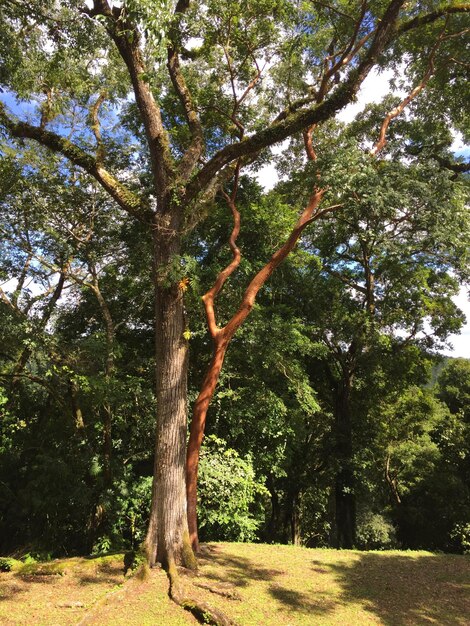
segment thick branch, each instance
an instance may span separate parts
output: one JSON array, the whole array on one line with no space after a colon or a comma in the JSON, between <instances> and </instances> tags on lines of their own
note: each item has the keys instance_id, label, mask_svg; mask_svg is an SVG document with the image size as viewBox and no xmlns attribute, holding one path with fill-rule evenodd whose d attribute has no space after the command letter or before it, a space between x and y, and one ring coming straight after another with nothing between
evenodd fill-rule
<instances>
[{"instance_id":1,"label":"thick branch","mask_svg":"<svg viewBox=\"0 0 470 626\"><path fill-rule=\"evenodd\" d=\"M157 195L161 201L167 192L173 169L173 162L170 150L168 135L163 125L160 109L154 98L149 83L145 81L146 69L139 46L140 38L137 28L125 19L123 10L116 7L111 8L107 0L95 0L93 9L83 11L91 17L101 15L107 18L107 29L128 69L137 103L144 126L151 158L152 170L156 186Z\"/></svg>"},{"instance_id":2,"label":"thick branch","mask_svg":"<svg viewBox=\"0 0 470 626\"><path fill-rule=\"evenodd\" d=\"M453 6L444 7L424 15L418 16L412 19L398 25L397 34L400 35L416 28L432 23L441 17L453 14L465 13L470 12L470 3L460 3Z\"/></svg>"},{"instance_id":3,"label":"thick branch","mask_svg":"<svg viewBox=\"0 0 470 626\"><path fill-rule=\"evenodd\" d=\"M99 163L97 159L90 155L78 146L67 139L51 131L42 129L29 123L13 120L7 113L3 103L0 103L0 124L6 128L12 137L23 139L31 139L55 152L63 155L73 164L81 168L95 178L98 182L117 203L126 211L143 221L151 219L151 212L141 201L138 197L114 177Z\"/></svg>"},{"instance_id":4,"label":"thick branch","mask_svg":"<svg viewBox=\"0 0 470 626\"><path fill-rule=\"evenodd\" d=\"M182 159L179 165L179 173L185 183L190 176L204 151L204 139L202 126L188 87L181 71L178 55L175 47L171 44L168 48L168 60L167 65L172 83L184 110L191 136L191 142Z\"/></svg>"},{"instance_id":5,"label":"thick branch","mask_svg":"<svg viewBox=\"0 0 470 626\"><path fill-rule=\"evenodd\" d=\"M399 10L406 0L392 0L377 27L371 44L357 68L351 70L348 77L329 98L312 108L291 113L279 121L275 121L272 125L237 143L225 147L214 155L202 169L188 187L186 199L188 202L203 189L223 166L240 157L248 155L279 142L311 125L326 121L332 117L341 109L351 102L363 81L371 70L379 56L393 37Z\"/></svg>"}]
</instances>

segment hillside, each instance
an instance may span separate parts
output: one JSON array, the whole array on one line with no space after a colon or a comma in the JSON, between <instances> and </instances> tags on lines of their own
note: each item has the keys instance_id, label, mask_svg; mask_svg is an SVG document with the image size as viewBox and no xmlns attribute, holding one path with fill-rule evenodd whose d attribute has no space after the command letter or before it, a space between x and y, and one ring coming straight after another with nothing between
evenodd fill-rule
<instances>
[{"instance_id":1,"label":"hillside","mask_svg":"<svg viewBox=\"0 0 470 626\"><path fill-rule=\"evenodd\" d=\"M219 609L240 626L305 626L370 624L388 626L404 626L434 624L453 626L468 625L470 613L470 557L419 552L368 552L309 549L291 546L219 543L205 545L198 575L184 578L188 595ZM33 624L37 626L62 625L137 626L154 625L177 626L197 623L193 617L168 599L166 574L154 569L146 580L124 579L120 555L98 559L66 559L20 571L0 574L0 623L6 626Z\"/></svg>"}]
</instances>

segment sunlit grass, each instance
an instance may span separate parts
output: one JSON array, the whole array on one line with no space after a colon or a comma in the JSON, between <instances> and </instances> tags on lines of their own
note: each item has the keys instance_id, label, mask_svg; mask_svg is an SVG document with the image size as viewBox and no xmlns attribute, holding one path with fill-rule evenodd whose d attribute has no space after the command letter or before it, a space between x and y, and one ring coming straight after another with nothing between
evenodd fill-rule
<instances>
[{"instance_id":1,"label":"sunlit grass","mask_svg":"<svg viewBox=\"0 0 470 626\"><path fill-rule=\"evenodd\" d=\"M419 552L374 552L315 550L291 546L217 543L203 546L198 576L184 576L188 594L223 611L241 626L319 626L326 625L359 626L372 624L388 626L413 626L417 625L462 626L470 624L470 557ZM169 600L167 578L161 570L153 570L148 579L124 579L122 554L98 559L65 559L19 571L0 574L0 624L8 625L92 624L96 626L179 626L196 623L195 619Z\"/></svg>"}]
</instances>

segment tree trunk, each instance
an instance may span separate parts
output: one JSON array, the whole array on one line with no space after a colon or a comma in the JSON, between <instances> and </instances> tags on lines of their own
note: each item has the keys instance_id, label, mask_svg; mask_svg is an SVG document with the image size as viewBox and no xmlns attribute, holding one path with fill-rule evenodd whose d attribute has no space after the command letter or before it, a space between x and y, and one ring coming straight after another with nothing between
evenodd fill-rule
<instances>
[{"instance_id":1,"label":"tree trunk","mask_svg":"<svg viewBox=\"0 0 470 626\"><path fill-rule=\"evenodd\" d=\"M186 475L189 535L193 551L198 552L199 548L197 517L197 481L199 458L199 454L204 434L207 411L216 387L223 363L228 344L225 340L220 341L216 340L213 356L205 377L199 394L194 406L190 430L186 461Z\"/></svg>"},{"instance_id":2,"label":"tree trunk","mask_svg":"<svg viewBox=\"0 0 470 626\"><path fill-rule=\"evenodd\" d=\"M319 205L326 190L315 188L307 204L286 241L271 257L265 265L250 282L245 291L237 311L222 329L217 326L214 308L214 301L227 279L239 265L241 255L236 243L240 225L240 215L235 204L235 197L225 196L232 211L234 222L234 226L229 241L233 256L232 260L226 268L220 272L212 288L203 296L208 326L213 342L213 356L202 385L200 393L194 406L188 446L186 479L187 483L188 516L191 544L194 551L198 552L197 515L197 475L200 450L203 438L207 411L218 381L227 348L235 333L251 312L259 291L275 270L285 259L295 246L305 227L317 219L334 210L338 205L319 210Z\"/></svg>"},{"instance_id":3,"label":"tree trunk","mask_svg":"<svg viewBox=\"0 0 470 626\"><path fill-rule=\"evenodd\" d=\"M271 505L271 513L269 521L267 525L266 534L267 541L274 543L278 539L279 535L280 502L273 476L271 473L268 476L266 485L270 493Z\"/></svg>"},{"instance_id":4,"label":"tree trunk","mask_svg":"<svg viewBox=\"0 0 470 626\"><path fill-rule=\"evenodd\" d=\"M157 222L153 228L154 262L155 309L156 330L155 345L157 414L155 457L151 512L145 545L150 565L154 565L157 560L171 573L176 564L194 568L196 563L189 542L186 509L186 494L185 471L187 420L187 367L188 347L184 335L185 327L183 293L177 285L168 285L165 270L173 257L179 253L180 247L177 225L171 224L162 229Z\"/></svg>"},{"instance_id":5,"label":"tree trunk","mask_svg":"<svg viewBox=\"0 0 470 626\"><path fill-rule=\"evenodd\" d=\"M354 547L356 528L356 506L354 476L352 464L352 432L350 400L351 382L351 377L349 373L345 374L339 390L336 408L336 449L339 468L335 481L335 497L336 547L350 549Z\"/></svg>"},{"instance_id":6,"label":"tree trunk","mask_svg":"<svg viewBox=\"0 0 470 626\"><path fill-rule=\"evenodd\" d=\"M300 522L299 512L300 504L300 494L301 493L297 492L292 495L290 506L290 517L291 537L291 541L293 545L301 545Z\"/></svg>"}]
</instances>

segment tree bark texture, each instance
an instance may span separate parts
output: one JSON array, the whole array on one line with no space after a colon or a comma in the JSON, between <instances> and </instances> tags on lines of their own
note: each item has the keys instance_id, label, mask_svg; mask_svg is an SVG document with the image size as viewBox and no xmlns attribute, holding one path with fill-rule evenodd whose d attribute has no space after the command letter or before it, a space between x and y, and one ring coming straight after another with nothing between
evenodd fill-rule
<instances>
[{"instance_id":1,"label":"tree bark texture","mask_svg":"<svg viewBox=\"0 0 470 626\"><path fill-rule=\"evenodd\" d=\"M187 373L188 345L183 335L185 328L183 294L177 285L168 285L162 273L174 255L179 253L180 245L177 224L168 224L168 229L162 229L161 223L156 223L153 231L156 335L155 340L157 413L155 454L151 512L146 542L146 550L150 565L154 565L157 560L170 571L176 564L194 568L195 560L189 544L187 518L185 473L187 418Z\"/></svg>"}]
</instances>

